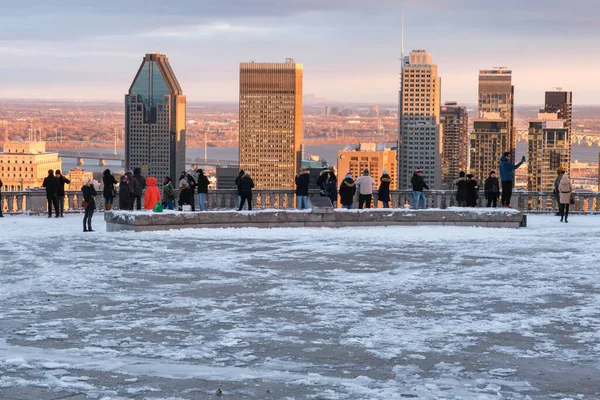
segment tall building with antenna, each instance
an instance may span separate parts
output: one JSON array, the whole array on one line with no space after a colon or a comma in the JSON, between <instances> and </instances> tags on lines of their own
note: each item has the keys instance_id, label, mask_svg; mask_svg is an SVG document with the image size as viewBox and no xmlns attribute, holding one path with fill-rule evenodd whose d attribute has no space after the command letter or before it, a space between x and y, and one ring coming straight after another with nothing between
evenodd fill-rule
<instances>
[{"instance_id":1,"label":"tall building with antenna","mask_svg":"<svg viewBox=\"0 0 600 400\"><path fill-rule=\"evenodd\" d=\"M399 119L400 117L399 152L399 161L398 166L399 174L398 185L399 189L409 188L412 175L418 169L422 169L424 177L432 189L440 189L442 181L442 143L443 129L440 123L440 111L441 79L438 75L437 65L433 64L431 54L424 50L414 50L402 63Z\"/></svg>"},{"instance_id":2,"label":"tall building with antenna","mask_svg":"<svg viewBox=\"0 0 600 400\"><path fill-rule=\"evenodd\" d=\"M125 96L125 152L126 168L130 170L137 167L141 168L143 174L147 176L161 177L168 176L176 182L180 172L185 170L186 132L186 98L181 88L166 56L158 53L146 54L130 87L128 92Z\"/></svg>"}]
</instances>

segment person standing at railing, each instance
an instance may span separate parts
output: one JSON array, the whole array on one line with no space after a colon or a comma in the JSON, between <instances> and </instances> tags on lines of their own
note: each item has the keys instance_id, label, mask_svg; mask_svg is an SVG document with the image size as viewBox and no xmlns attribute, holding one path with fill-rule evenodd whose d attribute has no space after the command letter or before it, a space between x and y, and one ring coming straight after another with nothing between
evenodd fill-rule
<instances>
[{"instance_id":1,"label":"person standing at railing","mask_svg":"<svg viewBox=\"0 0 600 400\"><path fill-rule=\"evenodd\" d=\"M174 202L176 197L174 191L171 178L169 177L164 177L163 182L163 190L161 199L163 207L170 210L174 210Z\"/></svg>"},{"instance_id":2,"label":"person standing at railing","mask_svg":"<svg viewBox=\"0 0 600 400\"><path fill-rule=\"evenodd\" d=\"M200 211L205 211L206 209L205 203L208 192L208 188L210 184L209 178L204 175L204 171L201 169L196 170L198 180L197 184L198 190L198 203Z\"/></svg>"},{"instance_id":3,"label":"person standing at railing","mask_svg":"<svg viewBox=\"0 0 600 400\"><path fill-rule=\"evenodd\" d=\"M114 176L112 175L110 169L104 170L102 179L103 183L103 187L104 207L105 211L111 211L116 191L115 190L115 186L117 182Z\"/></svg>"},{"instance_id":4,"label":"person standing at railing","mask_svg":"<svg viewBox=\"0 0 600 400\"><path fill-rule=\"evenodd\" d=\"M58 188L58 182L54 174L54 170L48 170L48 176L44 180L42 184L46 191L47 204L48 208L48 218L52 218L52 206L54 206L55 212L55 217L59 219L58 200L57 196Z\"/></svg>"},{"instance_id":5,"label":"person standing at railing","mask_svg":"<svg viewBox=\"0 0 600 400\"><path fill-rule=\"evenodd\" d=\"M413 205L415 210L418 210L420 201L422 198L423 205L423 209L427 208L426 198L424 194L424 189L430 190L423 177L423 170L419 169L414 172L414 173L411 179L411 182L413 190Z\"/></svg>"},{"instance_id":6,"label":"person standing at railing","mask_svg":"<svg viewBox=\"0 0 600 400\"><path fill-rule=\"evenodd\" d=\"M152 177L148 177L146 181L148 186L147 186L144 198L144 210L153 210L156 205L161 202L161 195L159 190L155 183L157 183L156 178Z\"/></svg>"},{"instance_id":7,"label":"person standing at railing","mask_svg":"<svg viewBox=\"0 0 600 400\"><path fill-rule=\"evenodd\" d=\"M118 195L119 193L119 209L124 211L131 210L131 197L130 184L131 184L129 176L126 174L121 176L120 181Z\"/></svg>"},{"instance_id":8,"label":"person standing at railing","mask_svg":"<svg viewBox=\"0 0 600 400\"><path fill-rule=\"evenodd\" d=\"M466 174L467 182L467 198L466 202L468 207L477 207L477 201L479 198L478 192L479 188L478 183L474 178L473 174Z\"/></svg>"},{"instance_id":9,"label":"person standing at railing","mask_svg":"<svg viewBox=\"0 0 600 400\"><path fill-rule=\"evenodd\" d=\"M146 180L141 174L141 168L135 167L133 173L133 180L135 181L134 188L134 198L132 198L132 210L133 206L135 200L137 211L141 210L142 204L142 198L143 192L146 187Z\"/></svg>"},{"instance_id":10,"label":"person standing at railing","mask_svg":"<svg viewBox=\"0 0 600 400\"><path fill-rule=\"evenodd\" d=\"M572 199L572 186L569 179L568 174L565 172L562 177L558 187L560 193L559 197L560 203L560 213L561 217L560 222L563 222L568 223L568 218L570 206Z\"/></svg>"},{"instance_id":11,"label":"person standing at railing","mask_svg":"<svg viewBox=\"0 0 600 400\"><path fill-rule=\"evenodd\" d=\"M64 188L65 184L70 184L70 180L62 175L60 170L55 170L55 176L57 180L58 185L57 190L57 196L58 208L60 217L64 217L64 208L65 192Z\"/></svg>"},{"instance_id":12,"label":"person standing at railing","mask_svg":"<svg viewBox=\"0 0 600 400\"><path fill-rule=\"evenodd\" d=\"M310 172L304 167L302 167L299 174L295 177L296 191L296 201L298 209L308 209L308 198L310 179Z\"/></svg>"},{"instance_id":13,"label":"person standing at railing","mask_svg":"<svg viewBox=\"0 0 600 400\"><path fill-rule=\"evenodd\" d=\"M94 182L89 178L85 178L84 183L81 189L83 197L84 207L85 212L83 220L83 232L93 232L92 225L92 219L94 212L96 208L95 197L97 194L96 190L94 186Z\"/></svg>"},{"instance_id":14,"label":"person standing at railing","mask_svg":"<svg viewBox=\"0 0 600 400\"><path fill-rule=\"evenodd\" d=\"M325 184L325 191L327 196L330 200L334 209L337 207L338 194L337 187L338 181L336 176L333 170L329 170L328 177Z\"/></svg>"},{"instance_id":15,"label":"person standing at railing","mask_svg":"<svg viewBox=\"0 0 600 400\"><path fill-rule=\"evenodd\" d=\"M341 205L342 203L342 208L348 209L352 209L352 207L354 200L354 196L356 192L356 184L353 179L352 174L348 173L345 178L340 185L339 191L340 201Z\"/></svg>"},{"instance_id":16,"label":"person standing at railing","mask_svg":"<svg viewBox=\"0 0 600 400\"><path fill-rule=\"evenodd\" d=\"M391 178L389 174L387 169L384 169L380 178L380 185L378 191L378 201L382 202L383 208L389 208L390 198L390 190Z\"/></svg>"},{"instance_id":17,"label":"person standing at railing","mask_svg":"<svg viewBox=\"0 0 600 400\"><path fill-rule=\"evenodd\" d=\"M320 191L320 196L326 196L326 182L329 176L330 169L326 167L323 167L316 181L317 186Z\"/></svg>"},{"instance_id":18,"label":"person standing at railing","mask_svg":"<svg viewBox=\"0 0 600 400\"><path fill-rule=\"evenodd\" d=\"M497 206L497 200L500 194L500 187L498 179L496 176L495 171L490 171L489 175L484 184L484 194L487 200L487 207L491 207L496 208Z\"/></svg>"},{"instance_id":19,"label":"person standing at railing","mask_svg":"<svg viewBox=\"0 0 600 400\"><path fill-rule=\"evenodd\" d=\"M179 183L179 198L178 202L180 211L183 211L183 205L191 205L192 199L193 199L193 195L191 192L189 184L186 178L182 178Z\"/></svg>"},{"instance_id":20,"label":"person standing at railing","mask_svg":"<svg viewBox=\"0 0 600 400\"><path fill-rule=\"evenodd\" d=\"M248 204L248 210L252 210L252 189L255 185L253 181L248 172L246 172L240 179L238 184L239 188L239 192L241 197L241 201L238 212L242 210L246 201Z\"/></svg>"},{"instance_id":21,"label":"person standing at railing","mask_svg":"<svg viewBox=\"0 0 600 400\"><path fill-rule=\"evenodd\" d=\"M3 184L1 178L0 181L0 217L3 217L3 213L2 215L3 209L2 190Z\"/></svg>"},{"instance_id":22,"label":"person standing at railing","mask_svg":"<svg viewBox=\"0 0 600 400\"><path fill-rule=\"evenodd\" d=\"M459 171L459 177L454 183L457 188L456 195L457 207L467 207L468 185L466 175L464 171Z\"/></svg>"},{"instance_id":23,"label":"person standing at railing","mask_svg":"<svg viewBox=\"0 0 600 400\"><path fill-rule=\"evenodd\" d=\"M362 176L358 178L355 182L359 193L359 209L363 209L363 205L366 208L371 208L372 197L373 191L373 186L377 184L374 179L370 177L368 169L365 169Z\"/></svg>"},{"instance_id":24,"label":"person standing at railing","mask_svg":"<svg viewBox=\"0 0 600 400\"><path fill-rule=\"evenodd\" d=\"M554 185L554 192L557 203L559 207L559 211L554 215L558 216L562 216L562 214L560 204L560 195L559 186L563 176L565 172L565 170L561 165L557 170L557 177L555 178Z\"/></svg>"},{"instance_id":25,"label":"person standing at railing","mask_svg":"<svg viewBox=\"0 0 600 400\"><path fill-rule=\"evenodd\" d=\"M519 168L526 160L525 156L522 157L521 162L515 165L512 161L512 156L510 152L505 152L501 158L500 166L500 177L502 184L502 205L506 208L510 208L510 203L512 195L515 170Z\"/></svg>"}]
</instances>

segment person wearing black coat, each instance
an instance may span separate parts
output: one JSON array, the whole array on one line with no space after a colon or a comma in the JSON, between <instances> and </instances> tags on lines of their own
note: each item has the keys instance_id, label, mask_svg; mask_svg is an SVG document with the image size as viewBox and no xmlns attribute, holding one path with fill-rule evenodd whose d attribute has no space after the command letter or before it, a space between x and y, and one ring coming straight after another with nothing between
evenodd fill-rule
<instances>
[{"instance_id":1,"label":"person wearing black coat","mask_svg":"<svg viewBox=\"0 0 600 400\"><path fill-rule=\"evenodd\" d=\"M131 171L127 171L125 175L127 176L128 180L128 187L130 195L130 203L129 201L130 206L129 210L133 210L137 181L133 178L133 174Z\"/></svg>"},{"instance_id":2,"label":"person wearing black coat","mask_svg":"<svg viewBox=\"0 0 600 400\"><path fill-rule=\"evenodd\" d=\"M414 209L419 209L419 204L422 199L423 207L424 209L427 208L426 198L423 191L425 189L429 190L428 186L424 180L423 175L423 170L419 169L412 175L411 182L413 190L413 205Z\"/></svg>"},{"instance_id":3,"label":"person wearing black coat","mask_svg":"<svg viewBox=\"0 0 600 400\"><path fill-rule=\"evenodd\" d=\"M92 225L92 219L94 212L96 208L95 197L97 194L93 184L93 181L88 178L84 179L84 184L81 189L83 197L83 201L87 203L83 220L83 232L93 232Z\"/></svg>"},{"instance_id":4,"label":"person wearing black coat","mask_svg":"<svg viewBox=\"0 0 600 400\"><path fill-rule=\"evenodd\" d=\"M338 193L338 181L333 170L329 170L328 177L325 184L325 191L327 196L330 200L334 209L337 207Z\"/></svg>"},{"instance_id":5,"label":"person wearing black coat","mask_svg":"<svg viewBox=\"0 0 600 400\"><path fill-rule=\"evenodd\" d=\"M2 198L2 191L3 183L1 179L0 182L0 217L3 217L2 212L3 205Z\"/></svg>"},{"instance_id":6,"label":"person wearing black coat","mask_svg":"<svg viewBox=\"0 0 600 400\"><path fill-rule=\"evenodd\" d=\"M308 209L308 198L310 179L310 172L304 167L302 167L300 173L295 177L296 191L296 200L298 209Z\"/></svg>"},{"instance_id":7,"label":"person wearing black coat","mask_svg":"<svg viewBox=\"0 0 600 400\"><path fill-rule=\"evenodd\" d=\"M106 211L110 211L112 208L112 204L113 204L116 191L115 190L115 186L117 182L115 178L111 173L110 169L106 169L103 173L103 187L104 207Z\"/></svg>"},{"instance_id":8,"label":"person wearing black coat","mask_svg":"<svg viewBox=\"0 0 600 400\"><path fill-rule=\"evenodd\" d=\"M380 185L378 191L378 201L382 202L383 208L389 208L389 204L391 200L390 195L390 190L391 178L388 172L385 168L382 175L380 179Z\"/></svg>"},{"instance_id":9,"label":"person wearing black coat","mask_svg":"<svg viewBox=\"0 0 600 400\"><path fill-rule=\"evenodd\" d=\"M248 205L248 210L252 210L252 189L255 186L253 180L247 172L238 180L238 190L240 194L241 200L238 211L241 211L243 208L246 201Z\"/></svg>"},{"instance_id":10,"label":"person wearing black coat","mask_svg":"<svg viewBox=\"0 0 600 400\"><path fill-rule=\"evenodd\" d=\"M479 188L477 182L472 174L467 174L466 179L467 177L467 207L477 207L477 201L479 198L478 192Z\"/></svg>"},{"instance_id":11,"label":"person wearing black coat","mask_svg":"<svg viewBox=\"0 0 600 400\"><path fill-rule=\"evenodd\" d=\"M202 169L197 169L197 176L198 180L197 184L198 192L198 203L200 211L206 211L205 202L206 196L208 193L208 188L210 184L209 178L205 176Z\"/></svg>"},{"instance_id":12,"label":"person wearing black coat","mask_svg":"<svg viewBox=\"0 0 600 400\"><path fill-rule=\"evenodd\" d=\"M137 167L133 169L133 179L135 180L134 189L134 196L132 199L132 210L135 201L135 206L137 210L141 210L142 206L142 202L141 197L142 199L143 191L146 186L146 180L141 174L141 168Z\"/></svg>"},{"instance_id":13,"label":"person wearing black coat","mask_svg":"<svg viewBox=\"0 0 600 400\"><path fill-rule=\"evenodd\" d=\"M178 203L180 211L183 211L183 205L191 205L193 197L193 195L191 191L190 186L186 178L182 178L179 183L179 192L178 194L179 198Z\"/></svg>"},{"instance_id":14,"label":"person wearing black coat","mask_svg":"<svg viewBox=\"0 0 600 400\"><path fill-rule=\"evenodd\" d=\"M320 191L320 196L327 196L325 187L327 179L328 179L330 170L326 167L323 167L321 171L319 176L316 181L316 184Z\"/></svg>"},{"instance_id":15,"label":"person wearing black coat","mask_svg":"<svg viewBox=\"0 0 600 400\"><path fill-rule=\"evenodd\" d=\"M131 210L131 194L129 186L129 178L127 175L123 175L120 179L119 189L118 193L119 197L119 210Z\"/></svg>"},{"instance_id":16,"label":"person wearing black coat","mask_svg":"<svg viewBox=\"0 0 600 400\"><path fill-rule=\"evenodd\" d=\"M237 177L235 179L235 185L237 189L238 199L238 208L241 203L241 194L239 190L239 182L241 178L245 175L245 171L244 170L240 170ZM247 209L247 205L245 205L245 209Z\"/></svg>"},{"instance_id":17,"label":"person wearing black coat","mask_svg":"<svg viewBox=\"0 0 600 400\"><path fill-rule=\"evenodd\" d=\"M495 171L491 171L489 175L484 184L484 194L487 200L487 207L492 207L497 208L497 201L500 196L500 184L498 179L496 176Z\"/></svg>"},{"instance_id":18,"label":"person wearing black coat","mask_svg":"<svg viewBox=\"0 0 600 400\"><path fill-rule=\"evenodd\" d=\"M57 201L59 213L60 217L64 217L64 210L65 192L64 188L65 184L70 184L70 180L63 175L62 175L60 170L55 170L55 176L57 180Z\"/></svg>"},{"instance_id":19,"label":"person wearing black coat","mask_svg":"<svg viewBox=\"0 0 600 400\"><path fill-rule=\"evenodd\" d=\"M466 176L464 171L459 172L459 177L454 183L457 188L456 196L457 206L460 207L466 207L467 205L468 188L468 184Z\"/></svg>"},{"instance_id":20,"label":"person wearing black coat","mask_svg":"<svg viewBox=\"0 0 600 400\"><path fill-rule=\"evenodd\" d=\"M48 175L43 181L42 185L46 190L46 194L48 210L48 218L52 218L52 206L54 206L55 212L55 217L59 219L58 199L57 195L58 191L58 182L54 174L54 170L48 170Z\"/></svg>"},{"instance_id":21,"label":"person wearing black coat","mask_svg":"<svg viewBox=\"0 0 600 400\"><path fill-rule=\"evenodd\" d=\"M341 184L339 190L340 202L343 208L347 209L351 209L354 202L354 196L356 192L356 185L353 179L351 174L347 174Z\"/></svg>"}]
</instances>

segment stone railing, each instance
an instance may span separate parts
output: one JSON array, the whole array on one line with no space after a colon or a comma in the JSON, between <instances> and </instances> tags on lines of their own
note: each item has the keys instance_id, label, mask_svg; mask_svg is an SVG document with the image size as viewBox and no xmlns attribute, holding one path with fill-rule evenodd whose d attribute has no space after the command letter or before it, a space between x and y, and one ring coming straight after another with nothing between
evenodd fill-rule
<instances>
[{"instance_id":1,"label":"stone railing","mask_svg":"<svg viewBox=\"0 0 600 400\"><path fill-rule=\"evenodd\" d=\"M0 205L6 214L16 213L41 214L47 212L46 198L44 190L28 190L16 192L2 192L2 201ZM530 213L546 213L556 211L558 207L554 194L550 192L534 192L514 191L511 206L516 209ZM286 209L295 207L295 192L291 190L254 190L252 202L255 209ZM207 209L232 209L238 206L238 198L236 190L232 189L209 191L206 200ZM575 203L572 207L572 212L591 213L600 213L600 192L574 192ZM425 191L428 208L445 208L456 206L455 191ZM391 191L391 208L411 208L413 200L412 192L408 190ZM82 195L80 191L67 191L65 197L65 212L81 212ZM104 200L101 194L96 197L97 210L104 210ZM380 208L383 204L377 201L377 192L374 192L372 208ZM478 203L478 207L486 207L486 200L481 193ZM310 196L319 196L319 190L311 190ZM118 209L118 198L115 198L113 209Z\"/></svg>"}]
</instances>

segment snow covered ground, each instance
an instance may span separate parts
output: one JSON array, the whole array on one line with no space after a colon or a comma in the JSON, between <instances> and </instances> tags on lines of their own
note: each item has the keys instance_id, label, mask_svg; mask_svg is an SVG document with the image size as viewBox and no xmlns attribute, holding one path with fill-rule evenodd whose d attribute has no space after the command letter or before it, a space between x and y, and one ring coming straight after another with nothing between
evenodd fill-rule
<instances>
[{"instance_id":1,"label":"snow covered ground","mask_svg":"<svg viewBox=\"0 0 600 400\"><path fill-rule=\"evenodd\" d=\"M529 228L516 230L460 227L398 227L330 229L216 229L137 233L131 232L105 233L102 215L95 216L95 233L82 233L80 215L57 219L24 216L0 218L0 399L213 399L219 387L227 399L600 399L600 216L572 215L569 224L561 224L554 216L529 216Z\"/></svg>"}]
</instances>

